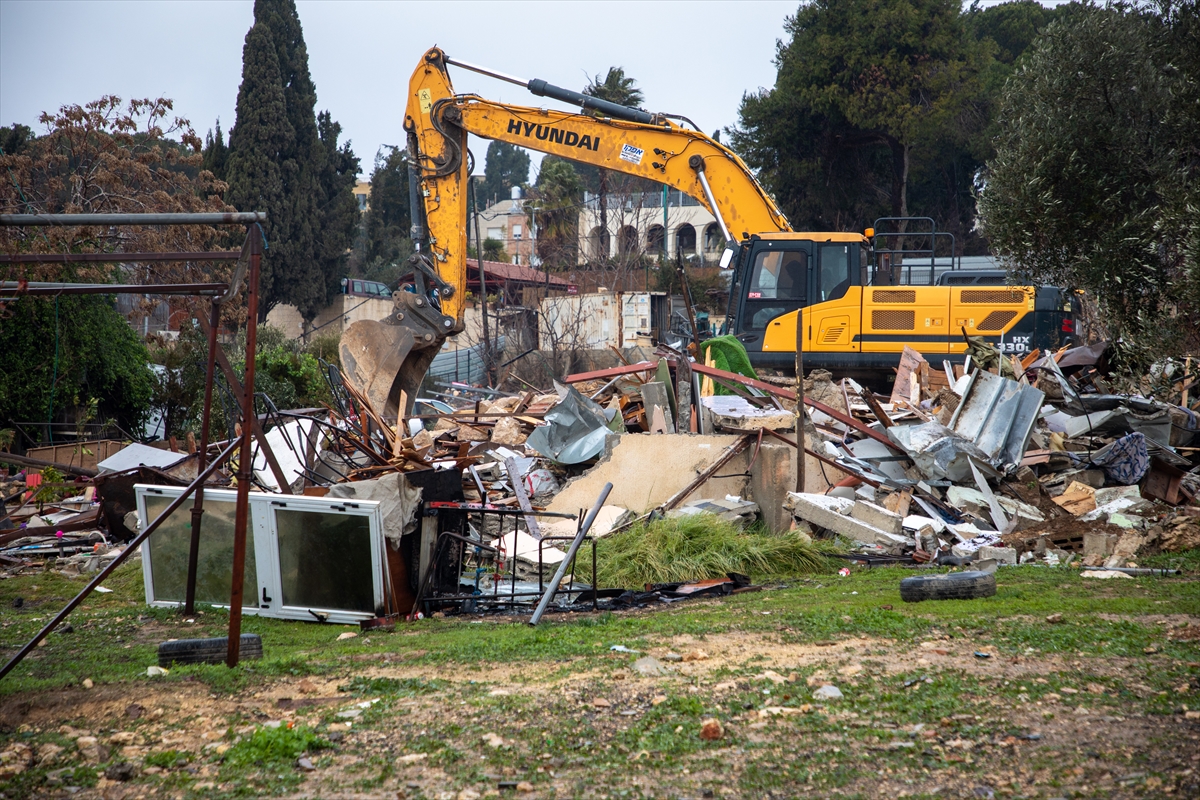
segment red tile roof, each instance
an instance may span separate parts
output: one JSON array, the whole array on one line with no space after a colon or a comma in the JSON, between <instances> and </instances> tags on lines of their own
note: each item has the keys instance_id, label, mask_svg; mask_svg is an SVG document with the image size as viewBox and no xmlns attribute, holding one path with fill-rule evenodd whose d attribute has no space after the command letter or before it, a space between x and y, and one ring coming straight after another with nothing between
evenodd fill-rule
<instances>
[{"instance_id":1,"label":"red tile roof","mask_svg":"<svg viewBox=\"0 0 1200 800\"><path fill-rule=\"evenodd\" d=\"M523 283L533 285L545 285L547 281L547 273L529 266L485 260L484 265L487 281L506 281ZM473 281L478 281L478 261L470 258L467 263L468 271L468 278ZM553 287L564 289L570 285L569 281L554 275L549 275L549 284Z\"/></svg>"}]
</instances>

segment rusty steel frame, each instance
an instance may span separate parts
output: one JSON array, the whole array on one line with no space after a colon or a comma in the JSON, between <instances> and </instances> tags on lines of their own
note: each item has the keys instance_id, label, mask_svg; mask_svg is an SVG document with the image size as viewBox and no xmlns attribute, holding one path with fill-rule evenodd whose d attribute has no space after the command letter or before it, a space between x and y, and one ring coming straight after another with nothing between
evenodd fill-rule
<instances>
[{"instance_id":1,"label":"rusty steel frame","mask_svg":"<svg viewBox=\"0 0 1200 800\"><path fill-rule=\"evenodd\" d=\"M239 449L231 596L226 665L236 666L239 659L248 505L252 468L252 438L257 438L284 491L287 487L254 410L254 354L257 337L258 288L264 241L260 223L267 220L264 212L238 213L0 215L0 226L229 225L247 225L246 236L241 252L71 254L32 258L11 254L0 263L70 263L74 261L109 263L144 261L185 261L238 260L237 268L230 284L162 284L129 285L0 282L0 296L123 293L210 296L210 321L200 316L209 344L198 473L192 484L151 523L0 670L0 679L10 672L135 549L194 493L185 613L194 613L195 585L203 508L203 483L235 450ZM216 338L223 306L236 298L245 277L248 309L245 380L242 386L242 436L228 443L219 456L206 465L213 385L218 355L225 356Z\"/></svg>"},{"instance_id":2,"label":"rusty steel frame","mask_svg":"<svg viewBox=\"0 0 1200 800\"><path fill-rule=\"evenodd\" d=\"M0 281L0 297L13 298L24 296L47 296L89 294L143 294L195 296L222 295L228 291L230 285L222 283L197 284L172 284L150 285L128 284L87 284L5 281ZM148 292L146 288L153 288L153 292Z\"/></svg>"},{"instance_id":3,"label":"rusty steel frame","mask_svg":"<svg viewBox=\"0 0 1200 800\"><path fill-rule=\"evenodd\" d=\"M0 263L112 263L135 262L158 262L239 260L241 255L240 251L209 251L205 252L161 252L99 253L69 254L0 254Z\"/></svg>"}]
</instances>

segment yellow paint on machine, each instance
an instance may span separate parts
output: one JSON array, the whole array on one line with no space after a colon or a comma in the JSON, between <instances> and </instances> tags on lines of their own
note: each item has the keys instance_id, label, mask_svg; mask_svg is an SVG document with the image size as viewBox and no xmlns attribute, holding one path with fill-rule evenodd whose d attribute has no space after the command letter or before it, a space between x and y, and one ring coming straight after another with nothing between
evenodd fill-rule
<instances>
[{"instance_id":1,"label":"yellow paint on machine","mask_svg":"<svg viewBox=\"0 0 1200 800\"><path fill-rule=\"evenodd\" d=\"M972 336L1003 337L1035 309L1035 287L983 286L900 286L851 287L842 298L806 307L803 311L804 344L806 352L901 353L906 345L926 354L956 354L966 351L963 331ZM789 312L773 319L767 326L762 347L764 352L795 352L797 312Z\"/></svg>"}]
</instances>

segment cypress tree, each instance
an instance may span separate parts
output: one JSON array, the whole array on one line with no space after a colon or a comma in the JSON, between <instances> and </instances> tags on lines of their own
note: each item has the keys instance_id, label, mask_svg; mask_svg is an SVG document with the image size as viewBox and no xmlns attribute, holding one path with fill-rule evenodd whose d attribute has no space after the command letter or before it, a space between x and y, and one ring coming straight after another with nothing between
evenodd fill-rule
<instances>
[{"instance_id":1,"label":"cypress tree","mask_svg":"<svg viewBox=\"0 0 1200 800\"><path fill-rule=\"evenodd\" d=\"M281 302L295 305L306 319L312 319L325 305L328 299L325 281L318 258L322 204L320 177L323 157L315 116L316 92L309 70L306 46L294 0L255 0L255 20L270 30L280 69L286 118L295 133L281 160L285 202L284 215L279 221L285 228L276 235L275 253L277 278L274 292L268 296L267 308Z\"/></svg>"},{"instance_id":2,"label":"cypress tree","mask_svg":"<svg viewBox=\"0 0 1200 800\"><path fill-rule=\"evenodd\" d=\"M269 119L258 108L245 110L287 132L271 155L279 181L279 199L270 207L269 248L264 256L259 313L263 318L274 305L286 303L296 306L305 319L311 320L325 307L341 276L343 256L352 239L358 215L349 213L355 203L352 192L359 164L348 144L338 148L339 126L326 115L320 131L315 113L316 91L308 67L307 52L294 0L255 0L255 28L261 28L265 37L262 44L272 51L276 92L266 99L272 104ZM242 162L235 163L231 153L226 178L231 188L226 200L240 209L239 201L245 201L249 175L236 173ZM242 98L239 92L238 120L230 140L231 151L236 147L243 122ZM243 85L250 66L244 62ZM268 60L261 54L255 56L258 61ZM220 130L213 144L215 151Z\"/></svg>"},{"instance_id":3,"label":"cypress tree","mask_svg":"<svg viewBox=\"0 0 1200 800\"><path fill-rule=\"evenodd\" d=\"M292 145L294 133L287 119L277 54L268 27L257 22L247 34L243 52L243 78L238 92L236 125L231 132L227 169L228 190L226 200L239 211L265 211L269 217L265 227L269 248L263 259L260 274L260 311L263 318L272 303L268 299L276 296L279 242L287 236L284 184L281 166L283 155Z\"/></svg>"},{"instance_id":4,"label":"cypress tree","mask_svg":"<svg viewBox=\"0 0 1200 800\"><path fill-rule=\"evenodd\" d=\"M206 141L203 153L202 169L206 169L213 173L214 177L221 181L226 181L229 150L225 143L223 133L218 118L215 128L215 133L210 130L206 137Z\"/></svg>"},{"instance_id":5,"label":"cypress tree","mask_svg":"<svg viewBox=\"0 0 1200 800\"><path fill-rule=\"evenodd\" d=\"M327 294L336 294L347 260L347 253L353 242L360 218L357 202L352 191L356 183L360 160L354 155L349 142L338 146L341 127L326 110L318 116L318 130L323 152L320 182L324 203L321 209L320 234L318 241L318 256Z\"/></svg>"},{"instance_id":6,"label":"cypress tree","mask_svg":"<svg viewBox=\"0 0 1200 800\"><path fill-rule=\"evenodd\" d=\"M392 262L398 259L402 253L411 252L411 248L403 245L401 241L410 237L411 219L408 190L408 172L404 149L392 148L385 157L383 148L377 153L372 174L366 225L367 250L366 259Z\"/></svg>"}]
</instances>

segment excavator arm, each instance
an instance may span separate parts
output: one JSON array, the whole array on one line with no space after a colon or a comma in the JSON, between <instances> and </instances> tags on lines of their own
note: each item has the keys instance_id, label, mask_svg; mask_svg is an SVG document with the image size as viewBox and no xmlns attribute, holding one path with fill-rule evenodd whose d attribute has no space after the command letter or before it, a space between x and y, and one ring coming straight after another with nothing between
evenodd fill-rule
<instances>
[{"instance_id":1,"label":"excavator arm","mask_svg":"<svg viewBox=\"0 0 1200 800\"><path fill-rule=\"evenodd\" d=\"M609 103L535 80L525 81L449 60L439 48L426 52L410 80L405 121L415 200L413 205L415 254L411 260L415 284L395 292L393 313L385 321L355 322L343 335L341 351L345 376L387 416L410 410L422 377L447 336L460 330L466 289L467 237L468 133L663 183L692 196L716 217L729 246L754 234L790 232L787 219L737 155L707 135L683 127L664 116ZM533 93L592 108L593 115L509 104L454 93L447 69L452 63L525 86Z\"/></svg>"}]
</instances>

